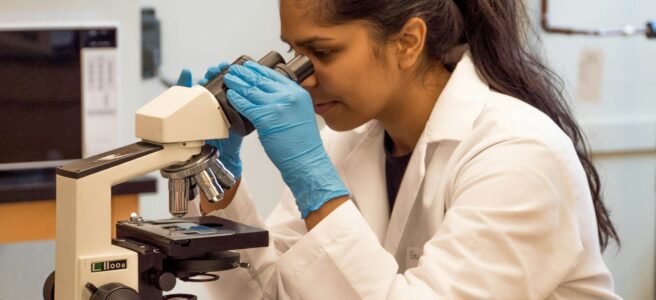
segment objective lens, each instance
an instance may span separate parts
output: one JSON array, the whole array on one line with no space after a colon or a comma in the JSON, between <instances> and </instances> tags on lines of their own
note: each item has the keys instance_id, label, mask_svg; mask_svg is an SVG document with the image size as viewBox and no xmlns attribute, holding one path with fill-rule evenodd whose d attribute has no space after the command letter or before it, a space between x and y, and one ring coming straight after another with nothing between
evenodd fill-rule
<instances>
[{"instance_id":1,"label":"objective lens","mask_svg":"<svg viewBox=\"0 0 656 300\"><path fill-rule=\"evenodd\" d=\"M169 212L175 217L179 218L183 216L187 213L188 209L188 205L190 186L190 181L187 177L183 179L169 179Z\"/></svg>"},{"instance_id":2,"label":"objective lens","mask_svg":"<svg viewBox=\"0 0 656 300\"><path fill-rule=\"evenodd\" d=\"M228 170L225 167L218 158L211 160L210 163L210 167L218 181L224 189L231 189L235 185L236 181L233 174Z\"/></svg>"},{"instance_id":3,"label":"objective lens","mask_svg":"<svg viewBox=\"0 0 656 300\"><path fill-rule=\"evenodd\" d=\"M208 168L200 172L194 176L194 179L200 188L204 193L208 201L212 203L215 203L223 199L224 192L215 175L213 174L212 170L209 166Z\"/></svg>"}]
</instances>

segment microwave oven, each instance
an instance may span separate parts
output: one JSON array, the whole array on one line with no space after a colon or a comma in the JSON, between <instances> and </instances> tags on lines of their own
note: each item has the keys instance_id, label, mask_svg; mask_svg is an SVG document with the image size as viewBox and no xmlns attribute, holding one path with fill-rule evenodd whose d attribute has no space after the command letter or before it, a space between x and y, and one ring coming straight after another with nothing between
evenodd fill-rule
<instances>
[{"instance_id":1,"label":"microwave oven","mask_svg":"<svg viewBox=\"0 0 656 300\"><path fill-rule=\"evenodd\" d=\"M119 68L117 44L117 26L109 24L81 25L65 25L49 24L45 26L0 26L0 171L54 167L76 159L96 154L115 147L118 139L117 125L117 107Z\"/></svg>"}]
</instances>

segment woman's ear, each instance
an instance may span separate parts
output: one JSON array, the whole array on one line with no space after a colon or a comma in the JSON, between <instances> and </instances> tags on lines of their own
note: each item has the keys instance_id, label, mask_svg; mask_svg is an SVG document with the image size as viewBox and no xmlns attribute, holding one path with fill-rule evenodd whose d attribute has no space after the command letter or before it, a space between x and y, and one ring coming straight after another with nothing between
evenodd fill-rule
<instances>
[{"instance_id":1,"label":"woman's ear","mask_svg":"<svg viewBox=\"0 0 656 300\"><path fill-rule=\"evenodd\" d=\"M419 62L424 48L427 31L427 27L425 21L422 19L417 17L413 17L406 22L403 27L397 35L396 44L398 60L398 67L402 69L412 68Z\"/></svg>"}]
</instances>

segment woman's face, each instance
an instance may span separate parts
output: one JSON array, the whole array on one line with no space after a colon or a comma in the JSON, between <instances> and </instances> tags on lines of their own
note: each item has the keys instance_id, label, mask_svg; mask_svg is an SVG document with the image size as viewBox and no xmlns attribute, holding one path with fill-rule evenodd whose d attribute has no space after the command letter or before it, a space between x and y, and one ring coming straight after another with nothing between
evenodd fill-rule
<instances>
[{"instance_id":1,"label":"woman's face","mask_svg":"<svg viewBox=\"0 0 656 300\"><path fill-rule=\"evenodd\" d=\"M388 55L392 48L383 44L376 46L365 23L357 21L335 26L323 26L316 23L317 18L312 4L306 5L306 1L290 0L280 0L281 37L296 53L308 56L314 65L315 73L301 84L312 96L315 112L323 117L329 127L340 131L353 129L372 119L377 119L382 115L397 90L400 80L393 60L395 55Z\"/></svg>"}]
</instances>

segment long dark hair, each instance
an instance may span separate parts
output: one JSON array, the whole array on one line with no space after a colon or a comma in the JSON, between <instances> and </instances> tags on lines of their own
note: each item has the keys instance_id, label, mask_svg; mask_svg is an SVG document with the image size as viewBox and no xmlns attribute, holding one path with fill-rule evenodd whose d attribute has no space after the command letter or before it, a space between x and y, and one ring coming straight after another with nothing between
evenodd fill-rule
<instances>
[{"instance_id":1,"label":"long dark hair","mask_svg":"<svg viewBox=\"0 0 656 300\"><path fill-rule=\"evenodd\" d=\"M527 20L525 8L521 1L457 0L324 0L316 2L322 21L338 24L354 20L365 20L371 25L377 37L386 40L400 31L406 22L413 17L420 17L427 23L426 56L434 61L443 61L449 50L463 43L467 43L477 70L490 87L499 92L522 100L548 115L571 139L587 176L589 188L592 196L597 222L599 241L602 251L606 248L610 239L614 239L619 246L619 237L609 217L609 213L602 201L599 176L589 156L589 151L582 133L572 115L563 95L562 81L541 60L527 45Z\"/></svg>"}]
</instances>

